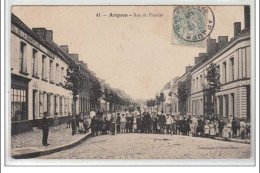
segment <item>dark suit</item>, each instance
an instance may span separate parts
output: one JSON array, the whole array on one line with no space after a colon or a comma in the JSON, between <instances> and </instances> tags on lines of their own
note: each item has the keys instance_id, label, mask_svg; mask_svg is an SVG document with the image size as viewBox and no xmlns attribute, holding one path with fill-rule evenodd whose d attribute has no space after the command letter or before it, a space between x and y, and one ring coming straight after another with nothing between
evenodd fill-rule
<instances>
[{"instance_id":1,"label":"dark suit","mask_svg":"<svg viewBox=\"0 0 260 173\"><path fill-rule=\"evenodd\" d=\"M47 144L48 135L49 131L49 122L48 118L44 117L42 119L42 125L43 135L42 144L45 145Z\"/></svg>"}]
</instances>

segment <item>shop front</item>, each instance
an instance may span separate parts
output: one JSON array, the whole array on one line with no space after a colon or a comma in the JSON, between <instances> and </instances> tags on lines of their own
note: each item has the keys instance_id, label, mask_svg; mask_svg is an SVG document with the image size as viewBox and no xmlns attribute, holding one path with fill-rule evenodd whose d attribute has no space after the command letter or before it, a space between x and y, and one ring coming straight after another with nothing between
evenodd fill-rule
<instances>
[{"instance_id":1,"label":"shop front","mask_svg":"<svg viewBox=\"0 0 260 173\"><path fill-rule=\"evenodd\" d=\"M28 119L28 85L29 81L31 80L25 77L13 74L12 73L11 80L11 88L10 92L11 106L11 117L12 135L23 132L32 130L32 127L31 123Z\"/></svg>"}]
</instances>

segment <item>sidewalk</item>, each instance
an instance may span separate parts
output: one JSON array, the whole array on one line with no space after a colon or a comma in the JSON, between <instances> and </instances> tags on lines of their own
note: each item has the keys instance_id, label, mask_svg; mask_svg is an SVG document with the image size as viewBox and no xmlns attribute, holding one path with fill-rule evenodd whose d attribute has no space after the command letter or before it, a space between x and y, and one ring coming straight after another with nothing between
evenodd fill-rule
<instances>
[{"instance_id":1,"label":"sidewalk","mask_svg":"<svg viewBox=\"0 0 260 173\"><path fill-rule=\"evenodd\" d=\"M11 154L13 158L30 158L48 154L55 152L61 151L75 146L80 143L84 140L90 137L90 133L84 134L76 134L72 136L72 129L70 128L66 128L66 124L61 124L56 132L54 129L54 127L50 127L50 129L48 139L49 146L43 146L42 143L42 131L41 129L37 129L33 131L28 132L16 135L11 137L11 150L12 148Z\"/></svg>"}]
</instances>

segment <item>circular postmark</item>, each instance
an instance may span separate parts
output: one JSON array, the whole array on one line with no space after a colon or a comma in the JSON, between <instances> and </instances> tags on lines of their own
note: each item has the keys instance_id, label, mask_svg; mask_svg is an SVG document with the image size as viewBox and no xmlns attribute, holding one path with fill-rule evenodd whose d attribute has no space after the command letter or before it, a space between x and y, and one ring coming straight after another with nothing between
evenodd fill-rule
<instances>
[{"instance_id":1,"label":"circular postmark","mask_svg":"<svg viewBox=\"0 0 260 173\"><path fill-rule=\"evenodd\" d=\"M215 22L215 18L213 13L211 9L207 6L178 6L174 9L173 24L173 29L175 33L179 38L189 42L198 42L203 40L207 38L212 31L214 27Z\"/></svg>"}]
</instances>

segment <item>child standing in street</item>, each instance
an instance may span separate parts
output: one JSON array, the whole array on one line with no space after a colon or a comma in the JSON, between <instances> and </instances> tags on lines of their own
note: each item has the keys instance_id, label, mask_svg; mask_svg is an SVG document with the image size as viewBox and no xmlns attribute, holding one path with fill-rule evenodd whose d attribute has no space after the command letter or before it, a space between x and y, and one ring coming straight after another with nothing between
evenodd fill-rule
<instances>
[{"instance_id":1,"label":"child standing in street","mask_svg":"<svg viewBox=\"0 0 260 173\"><path fill-rule=\"evenodd\" d=\"M70 113L68 113L67 122L67 128L70 128L71 124L71 117Z\"/></svg>"},{"instance_id":2,"label":"child standing in street","mask_svg":"<svg viewBox=\"0 0 260 173\"><path fill-rule=\"evenodd\" d=\"M78 118L79 124L79 130L80 134L83 134L84 132L84 124L83 123L84 121L82 113L81 112L79 119Z\"/></svg>"},{"instance_id":3,"label":"child standing in street","mask_svg":"<svg viewBox=\"0 0 260 173\"><path fill-rule=\"evenodd\" d=\"M229 129L225 123L223 130L222 131L222 137L225 139L223 140L228 140L229 136Z\"/></svg>"},{"instance_id":4,"label":"child standing in street","mask_svg":"<svg viewBox=\"0 0 260 173\"><path fill-rule=\"evenodd\" d=\"M227 125L229 136L230 139L231 137L232 124L230 120L229 119Z\"/></svg>"},{"instance_id":5,"label":"child standing in street","mask_svg":"<svg viewBox=\"0 0 260 173\"><path fill-rule=\"evenodd\" d=\"M215 138L216 132L215 125L213 121L211 121L209 125L210 131L210 138Z\"/></svg>"},{"instance_id":6,"label":"child standing in street","mask_svg":"<svg viewBox=\"0 0 260 173\"><path fill-rule=\"evenodd\" d=\"M209 128L208 122L207 122L204 127L204 133L205 137L209 137L209 132L210 126Z\"/></svg>"},{"instance_id":7,"label":"child standing in street","mask_svg":"<svg viewBox=\"0 0 260 173\"><path fill-rule=\"evenodd\" d=\"M55 131L58 130L59 121L58 119L58 115L57 111L54 115L54 129Z\"/></svg>"}]
</instances>

